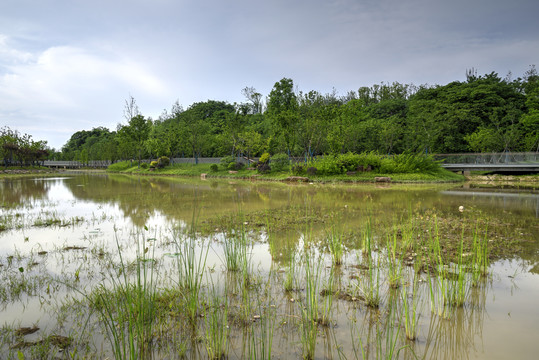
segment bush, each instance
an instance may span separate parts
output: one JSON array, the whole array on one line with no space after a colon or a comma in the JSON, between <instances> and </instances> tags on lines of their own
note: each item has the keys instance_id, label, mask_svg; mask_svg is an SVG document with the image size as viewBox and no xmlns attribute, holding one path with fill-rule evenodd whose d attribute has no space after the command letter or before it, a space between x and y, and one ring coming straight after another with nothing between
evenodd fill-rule
<instances>
[{"instance_id":1,"label":"bush","mask_svg":"<svg viewBox=\"0 0 539 360\"><path fill-rule=\"evenodd\" d=\"M306 173L310 176L316 175L318 171L319 170L315 167L309 167L306 171Z\"/></svg>"},{"instance_id":2,"label":"bush","mask_svg":"<svg viewBox=\"0 0 539 360\"><path fill-rule=\"evenodd\" d=\"M123 162L119 162L112 164L108 166L107 170L112 171L123 171L128 169L132 167L133 166L131 161L121 161Z\"/></svg>"},{"instance_id":3,"label":"bush","mask_svg":"<svg viewBox=\"0 0 539 360\"><path fill-rule=\"evenodd\" d=\"M235 162L235 158L232 156L226 156L220 159L220 165L224 170L228 169L230 163Z\"/></svg>"},{"instance_id":4,"label":"bush","mask_svg":"<svg viewBox=\"0 0 539 360\"><path fill-rule=\"evenodd\" d=\"M268 163L270 160L270 154L266 152L267 153L263 153L261 157L260 157L258 162L261 163Z\"/></svg>"},{"instance_id":5,"label":"bush","mask_svg":"<svg viewBox=\"0 0 539 360\"><path fill-rule=\"evenodd\" d=\"M304 175L306 170L304 165L300 164L293 165L291 170L293 175L297 176Z\"/></svg>"},{"instance_id":6,"label":"bush","mask_svg":"<svg viewBox=\"0 0 539 360\"><path fill-rule=\"evenodd\" d=\"M159 168L163 168L169 165L170 164L170 160L169 158L165 156L160 156L157 162L157 167Z\"/></svg>"},{"instance_id":7,"label":"bush","mask_svg":"<svg viewBox=\"0 0 539 360\"><path fill-rule=\"evenodd\" d=\"M258 162L257 165L257 171L260 173L267 173L272 170L271 169L270 165L266 162Z\"/></svg>"},{"instance_id":8,"label":"bush","mask_svg":"<svg viewBox=\"0 0 539 360\"><path fill-rule=\"evenodd\" d=\"M228 170L232 170L237 171L243 169L244 165L242 162L237 162L233 161L229 163L227 167Z\"/></svg>"},{"instance_id":9,"label":"bush","mask_svg":"<svg viewBox=\"0 0 539 360\"><path fill-rule=\"evenodd\" d=\"M431 155L404 153L395 156L391 159L393 162L393 168L388 162L384 162L385 167L384 170L386 171L393 170L394 173L430 173L439 171L441 167L439 161L435 161Z\"/></svg>"},{"instance_id":10,"label":"bush","mask_svg":"<svg viewBox=\"0 0 539 360\"><path fill-rule=\"evenodd\" d=\"M341 167L342 171L341 173L344 173L350 171L356 171L360 165L363 159L361 155L352 153L353 152L347 152L349 153L339 155L336 160L339 167Z\"/></svg>"},{"instance_id":11,"label":"bush","mask_svg":"<svg viewBox=\"0 0 539 360\"><path fill-rule=\"evenodd\" d=\"M210 167L210 171L215 172L219 171L218 170L218 165L216 164L211 164Z\"/></svg>"},{"instance_id":12,"label":"bush","mask_svg":"<svg viewBox=\"0 0 539 360\"><path fill-rule=\"evenodd\" d=\"M272 171L278 171L276 172L286 171L289 169L290 161L287 155L283 153L281 153L275 155L271 157L270 162Z\"/></svg>"},{"instance_id":13,"label":"bush","mask_svg":"<svg viewBox=\"0 0 539 360\"><path fill-rule=\"evenodd\" d=\"M365 152L358 155L359 157L359 162L358 167L363 165L363 169L368 169L369 167L374 171L379 171L382 163L382 158L380 155L373 151L370 152Z\"/></svg>"},{"instance_id":14,"label":"bush","mask_svg":"<svg viewBox=\"0 0 539 360\"><path fill-rule=\"evenodd\" d=\"M145 163L141 163L140 167L143 169L147 169L149 168L149 164L144 162Z\"/></svg>"},{"instance_id":15,"label":"bush","mask_svg":"<svg viewBox=\"0 0 539 360\"><path fill-rule=\"evenodd\" d=\"M158 161L151 161L150 166L150 168L154 168L153 169L157 168L158 164Z\"/></svg>"},{"instance_id":16,"label":"bush","mask_svg":"<svg viewBox=\"0 0 539 360\"><path fill-rule=\"evenodd\" d=\"M316 172L321 175L335 175L342 174L343 172L341 164L338 161L336 156L332 155L325 155L324 157L308 162L308 166L318 169Z\"/></svg>"}]
</instances>

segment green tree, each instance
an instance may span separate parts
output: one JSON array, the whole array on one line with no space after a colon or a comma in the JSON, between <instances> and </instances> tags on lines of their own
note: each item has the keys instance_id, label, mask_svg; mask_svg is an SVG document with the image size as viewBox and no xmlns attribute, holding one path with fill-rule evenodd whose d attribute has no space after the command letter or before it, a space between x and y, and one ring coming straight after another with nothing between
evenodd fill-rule
<instances>
[{"instance_id":1,"label":"green tree","mask_svg":"<svg viewBox=\"0 0 539 360\"><path fill-rule=\"evenodd\" d=\"M275 134L282 137L289 156L294 148L297 141L298 130L298 104L296 96L293 90L294 87L292 79L284 78L275 83L273 88L270 93L268 98L266 111L273 124Z\"/></svg>"},{"instance_id":2,"label":"green tree","mask_svg":"<svg viewBox=\"0 0 539 360\"><path fill-rule=\"evenodd\" d=\"M152 125L152 120L144 118L145 117L139 114L130 119L127 125L120 125L117 132L117 136L121 149L127 152L128 155L137 157L139 168L143 156L145 153L145 143L149 136Z\"/></svg>"}]
</instances>

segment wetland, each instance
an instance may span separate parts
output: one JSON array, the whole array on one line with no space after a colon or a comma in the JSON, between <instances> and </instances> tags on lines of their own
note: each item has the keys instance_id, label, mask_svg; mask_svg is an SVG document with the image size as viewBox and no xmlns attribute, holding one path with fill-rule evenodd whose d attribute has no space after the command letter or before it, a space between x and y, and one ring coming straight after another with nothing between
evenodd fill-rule
<instances>
[{"instance_id":1,"label":"wetland","mask_svg":"<svg viewBox=\"0 0 539 360\"><path fill-rule=\"evenodd\" d=\"M107 174L64 174L0 179L0 359L104 359L222 359L270 359L451 359L534 358L539 348L536 337L539 330L539 195L536 186L489 186L474 184L296 184L228 179L162 178Z\"/></svg>"}]
</instances>

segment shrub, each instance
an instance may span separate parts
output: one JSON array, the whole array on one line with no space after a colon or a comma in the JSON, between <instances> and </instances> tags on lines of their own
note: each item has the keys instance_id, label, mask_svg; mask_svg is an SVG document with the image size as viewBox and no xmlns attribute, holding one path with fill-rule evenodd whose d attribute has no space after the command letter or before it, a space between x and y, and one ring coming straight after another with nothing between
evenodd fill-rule
<instances>
[{"instance_id":1,"label":"shrub","mask_svg":"<svg viewBox=\"0 0 539 360\"><path fill-rule=\"evenodd\" d=\"M123 171L128 169L132 167L133 166L131 161L121 161L123 162L119 162L109 165L109 166L107 169L107 170L112 171Z\"/></svg>"},{"instance_id":2,"label":"shrub","mask_svg":"<svg viewBox=\"0 0 539 360\"><path fill-rule=\"evenodd\" d=\"M270 165L266 162L258 162L257 165L257 171L260 173L266 173L270 171L271 171L271 169Z\"/></svg>"},{"instance_id":3,"label":"shrub","mask_svg":"<svg viewBox=\"0 0 539 360\"><path fill-rule=\"evenodd\" d=\"M323 157L309 162L307 166L316 168L317 170L316 172L321 175L333 175L342 174L343 172L342 168L338 161L336 156L332 155L326 155Z\"/></svg>"},{"instance_id":4,"label":"shrub","mask_svg":"<svg viewBox=\"0 0 539 360\"><path fill-rule=\"evenodd\" d=\"M300 176L300 175L304 175L306 170L304 165L300 164L293 165L291 170L293 175Z\"/></svg>"},{"instance_id":5,"label":"shrub","mask_svg":"<svg viewBox=\"0 0 539 360\"><path fill-rule=\"evenodd\" d=\"M140 167L143 169L147 169L149 168L149 164L144 162L145 163L141 163Z\"/></svg>"},{"instance_id":6,"label":"shrub","mask_svg":"<svg viewBox=\"0 0 539 360\"><path fill-rule=\"evenodd\" d=\"M315 167L309 167L306 171L307 174L311 176L316 175L318 171L319 170Z\"/></svg>"},{"instance_id":7,"label":"shrub","mask_svg":"<svg viewBox=\"0 0 539 360\"><path fill-rule=\"evenodd\" d=\"M396 166L394 160L391 158L385 158L381 160L381 164L380 171L381 173L388 174L397 173Z\"/></svg>"},{"instance_id":8,"label":"shrub","mask_svg":"<svg viewBox=\"0 0 539 360\"><path fill-rule=\"evenodd\" d=\"M373 171L377 171L380 169L382 162L382 158L380 155L373 151L369 152L365 152L358 155L359 157L359 162L358 166L363 166L364 169L369 169L369 165Z\"/></svg>"},{"instance_id":9,"label":"shrub","mask_svg":"<svg viewBox=\"0 0 539 360\"><path fill-rule=\"evenodd\" d=\"M229 163L227 167L228 170L232 170L237 171L243 169L244 165L242 162L239 162L233 161Z\"/></svg>"},{"instance_id":10,"label":"shrub","mask_svg":"<svg viewBox=\"0 0 539 360\"><path fill-rule=\"evenodd\" d=\"M290 161L287 155L283 153L279 153L271 157L270 162L272 171L276 171L280 172L282 171L286 171L289 169Z\"/></svg>"},{"instance_id":11,"label":"shrub","mask_svg":"<svg viewBox=\"0 0 539 360\"><path fill-rule=\"evenodd\" d=\"M150 166L150 168L154 168L155 169L158 165L158 161L151 161Z\"/></svg>"},{"instance_id":12,"label":"shrub","mask_svg":"<svg viewBox=\"0 0 539 360\"><path fill-rule=\"evenodd\" d=\"M235 162L235 158L232 156L226 156L220 159L220 165L224 170L228 169L230 163Z\"/></svg>"},{"instance_id":13,"label":"shrub","mask_svg":"<svg viewBox=\"0 0 539 360\"><path fill-rule=\"evenodd\" d=\"M395 171L401 173L412 173L431 172L435 172L439 170L441 166L439 162L434 160L431 155L418 154L404 153L392 157L395 164Z\"/></svg>"},{"instance_id":14,"label":"shrub","mask_svg":"<svg viewBox=\"0 0 539 360\"><path fill-rule=\"evenodd\" d=\"M169 165L170 164L170 160L169 158L165 156L160 156L157 162L157 167L159 168L163 168Z\"/></svg>"},{"instance_id":15,"label":"shrub","mask_svg":"<svg viewBox=\"0 0 539 360\"><path fill-rule=\"evenodd\" d=\"M218 170L218 165L216 164L211 164L210 166L210 170L213 172L217 172Z\"/></svg>"},{"instance_id":16,"label":"shrub","mask_svg":"<svg viewBox=\"0 0 539 360\"><path fill-rule=\"evenodd\" d=\"M361 155L352 153L353 152L347 152L349 153L339 155L336 160L339 167L341 167L342 171L341 173L344 173L348 171L355 171L360 165L363 159Z\"/></svg>"},{"instance_id":17,"label":"shrub","mask_svg":"<svg viewBox=\"0 0 539 360\"><path fill-rule=\"evenodd\" d=\"M259 163L268 163L270 160L270 154L266 152L267 153L263 153L261 157L259 159Z\"/></svg>"}]
</instances>

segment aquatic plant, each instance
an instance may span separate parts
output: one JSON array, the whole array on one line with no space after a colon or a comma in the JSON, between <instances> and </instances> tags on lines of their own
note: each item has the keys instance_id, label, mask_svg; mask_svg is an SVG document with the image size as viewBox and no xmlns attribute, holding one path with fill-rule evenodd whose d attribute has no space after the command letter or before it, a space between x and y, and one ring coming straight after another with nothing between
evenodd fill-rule
<instances>
[{"instance_id":1,"label":"aquatic plant","mask_svg":"<svg viewBox=\"0 0 539 360\"><path fill-rule=\"evenodd\" d=\"M421 300L419 292L418 274L414 274L412 282L410 286L403 286L401 293L401 311L405 330L406 338L410 340L415 340L418 335L418 324L421 313L420 302ZM408 288L411 287L411 293L410 295Z\"/></svg>"},{"instance_id":2,"label":"aquatic plant","mask_svg":"<svg viewBox=\"0 0 539 360\"><path fill-rule=\"evenodd\" d=\"M204 273L209 248L202 243L198 246L195 229L193 225L186 235L179 230L177 230L173 241L177 251L177 283L182 291L187 313L190 320L194 326L196 317L198 311L199 297L202 285L202 280Z\"/></svg>"},{"instance_id":3,"label":"aquatic plant","mask_svg":"<svg viewBox=\"0 0 539 360\"><path fill-rule=\"evenodd\" d=\"M244 228L242 227L238 230L231 230L231 233L229 235L225 235L223 243L224 258L225 266L228 271L240 271L244 266L248 256L247 251L247 236Z\"/></svg>"},{"instance_id":4,"label":"aquatic plant","mask_svg":"<svg viewBox=\"0 0 539 360\"><path fill-rule=\"evenodd\" d=\"M228 303L226 297L222 297L217 292L212 282L211 288L204 311L205 331L205 347L207 352L208 358L213 360L225 358L227 357L229 341L228 340L229 333L228 318Z\"/></svg>"},{"instance_id":5,"label":"aquatic plant","mask_svg":"<svg viewBox=\"0 0 539 360\"><path fill-rule=\"evenodd\" d=\"M326 244L332 257L333 264L338 266L343 263L344 250L343 239L343 235L336 224L332 224L331 230L326 236Z\"/></svg>"},{"instance_id":6,"label":"aquatic plant","mask_svg":"<svg viewBox=\"0 0 539 360\"><path fill-rule=\"evenodd\" d=\"M368 256L367 260L367 265L366 274L358 278L355 285L357 294L363 298L367 306L374 308L378 308L381 300L380 289L381 282L380 281L380 261L377 257L373 257L372 255Z\"/></svg>"},{"instance_id":7,"label":"aquatic plant","mask_svg":"<svg viewBox=\"0 0 539 360\"><path fill-rule=\"evenodd\" d=\"M316 346L316 340L318 332L318 325L321 321L319 314L319 282L321 266L321 258L314 256L311 249L306 248L303 253L302 261L303 260L305 276L304 282L305 286L305 292L304 297L301 302L300 338L302 346L303 359L313 359Z\"/></svg>"},{"instance_id":8,"label":"aquatic plant","mask_svg":"<svg viewBox=\"0 0 539 360\"><path fill-rule=\"evenodd\" d=\"M155 308L155 304L157 277L153 270L153 263L148 261L148 247L144 246L144 238L137 233L137 256L133 266L124 260L117 237L116 240L120 262L115 272L109 274L110 287L102 283L90 294L78 291L88 299L93 309L100 313L115 359L138 359L148 356L152 350L152 343ZM130 275L132 267L135 272L133 280Z\"/></svg>"}]
</instances>

